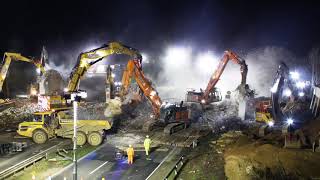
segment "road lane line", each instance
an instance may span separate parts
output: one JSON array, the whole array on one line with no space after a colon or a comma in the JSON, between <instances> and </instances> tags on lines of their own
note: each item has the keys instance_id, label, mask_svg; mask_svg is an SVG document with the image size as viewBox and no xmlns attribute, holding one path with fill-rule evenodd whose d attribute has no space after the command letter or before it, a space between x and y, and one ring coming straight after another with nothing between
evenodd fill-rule
<instances>
[{"instance_id":1,"label":"road lane line","mask_svg":"<svg viewBox=\"0 0 320 180\"><path fill-rule=\"evenodd\" d=\"M175 152L176 147L175 146L169 154L168 152L168 154L161 162L154 170L155 171L151 171L153 172L145 179L148 180L157 170L168 158L172 153L173 155L174 150Z\"/></svg>"},{"instance_id":2,"label":"road lane line","mask_svg":"<svg viewBox=\"0 0 320 180\"><path fill-rule=\"evenodd\" d=\"M77 163L81 162L81 161L89 156L99 150L107 145L107 143L103 144L97 148L93 151L92 151L84 156L77 160ZM52 174L52 178L55 178L61 174L62 174L63 171L67 170L67 169L72 167L73 165L73 163L70 163L69 165L61 169L53 175Z\"/></svg>"},{"instance_id":3,"label":"road lane line","mask_svg":"<svg viewBox=\"0 0 320 180\"><path fill-rule=\"evenodd\" d=\"M100 168L109 162L107 161L105 162L92 171L88 174L90 175L93 174L95 172Z\"/></svg>"}]
</instances>

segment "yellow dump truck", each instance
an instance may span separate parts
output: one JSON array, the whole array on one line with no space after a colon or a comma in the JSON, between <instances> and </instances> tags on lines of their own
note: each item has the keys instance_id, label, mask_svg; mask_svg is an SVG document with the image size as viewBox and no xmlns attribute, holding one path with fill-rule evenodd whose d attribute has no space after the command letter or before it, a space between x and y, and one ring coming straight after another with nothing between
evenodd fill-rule
<instances>
[{"instance_id":1,"label":"yellow dump truck","mask_svg":"<svg viewBox=\"0 0 320 180\"><path fill-rule=\"evenodd\" d=\"M50 138L54 137L73 138L73 119L69 110L62 110L56 111L52 110L52 111L39 112L35 112L32 117L21 123L19 125L17 132L19 135L32 138L35 143L40 144L44 143ZM97 146L101 144L103 140L104 136L104 131L110 129L112 124L105 120L83 120L79 119L77 124L78 128L77 135L77 144L81 146L87 142L93 146Z\"/></svg>"}]
</instances>

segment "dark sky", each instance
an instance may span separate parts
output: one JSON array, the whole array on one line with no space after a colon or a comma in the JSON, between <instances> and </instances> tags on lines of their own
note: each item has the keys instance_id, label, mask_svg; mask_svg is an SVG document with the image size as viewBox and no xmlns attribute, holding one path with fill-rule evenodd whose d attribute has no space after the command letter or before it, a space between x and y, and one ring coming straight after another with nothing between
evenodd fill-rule
<instances>
[{"instance_id":1,"label":"dark sky","mask_svg":"<svg viewBox=\"0 0 320 180\"><path fill-rule=\"evenodd\" d=\"M212 46L221 49L235 48L248 49L269 45L283 46L299 54L305 54L310 48L319 45L320 39L320 9L319 3L299 1L236 1L232 0L216 1L211 0L177 1L170 0L148 1L118 0L110 1L104 0L96 1L92 0L84 1L32 1L28 0L20 1L9 0L1 3L0 17L1 21L0 46L1 52L12 50L18 50L29 54L33 54L39 51L42 45L46 45L49 50L57 48L64 50L77 49L93 42L100 43L117 40L140 49L149 49L156 50L162 45L168 43L191 43L197 46Z\"/></svg>"},{"instance_id":2,"label":"dark sky","mask_svg":"<svg viewBox=\"0 0 320 180\"><path fill-rule=\"evenodd\" d=\"M281 0L275 1L247 1L225 0L221 1L205 0L195 0L191 1L183 0L148 0L142 1L126 0L115 0L111 1L103 0L78 1L64 0L39 1L23 0L18 1L12 0L1 1L0 17L1 21L0 42L0 53L7 51L13 51L22 53L27 56L39 56L42 45L46 46L50 54L55 54L54 60L56 64L70 63L74 64L78 54L93 45L98 46L111 41L118 41L143 51L151 52L157 55L167 44L190 44L198 49L211 47L222 51L226 49L233 49L241 51L247 51L266 46L278 46L283 47L293 52L298 56L306 56L312 47L319 47L320 41L320 3L313 2Z\"/></svg>"}]
</instances>

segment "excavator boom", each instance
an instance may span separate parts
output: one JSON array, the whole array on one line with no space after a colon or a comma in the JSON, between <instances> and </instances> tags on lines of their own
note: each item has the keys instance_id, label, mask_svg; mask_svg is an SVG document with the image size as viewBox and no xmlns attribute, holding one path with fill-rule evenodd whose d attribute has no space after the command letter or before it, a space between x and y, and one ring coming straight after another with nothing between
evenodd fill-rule
<instances>
[{"instance_id":1,"label":"excavator boom","mask_svg":"<svg viewBox=\"0 0 320 180\"><path fill-rule=\"evenodd\" d=\"M133 76L136 81L139 87L147 99L151 102L155 116L156 116L157 119L160 115L160 110L162 103L162 99L158 96L158 92L153 88L151 83L145 76L141 68L139 61L133 60L129 60L127 67L123 75L122 84L122 90L121 94L126 94L132 78Z\"/></svg>"},{"instance_id":2,"label":"excavator boom","mask_svg":"<svg viewBox=\"0 0 320 180\"><path fill-rule=\"evenodd\" d=\"M78 58L78 61L71 74L67 88L67 92L72 92L77 90L79 85L80 79L83 77L87 70L91 66L96 63L100 61L104 58L110 55L117 54L125 54L130 56L141 63L142 59L142 57L138 50L135 49L121 44L117 42L111 42L99 48L86 52L80 54Z\"/></svg>"},{"instance_id":3,"label":"excavator boom","mask_svg":"<svg viewBox=\"0 0 320 180\"><path fill-rule=\"evenodd\" d=\"M246 84L246 80L248 69L246 62L236 54L234 52L230 51L225 51L222 59L219 64L217 68L211 77L205 91L198 92L192 91L188 91L187 94L187 101L192 102L196 102L204 104L209 104L213 102L221 101L221 96L219 92L217 91L215 87L219 80L226 67L226 66L230 60L240 65L240 70L242 78L241 79L241 83L239 87L240 95L241 93L244 97L246 93L247 95L246 89L247 85Z\"/></svg>"},{"instance_id":4,"label":"excavator boom","mask_svg":"<svg viewBox=\"0 0 320 180\"><path fill-rule=\"evenodd\" d=\"M40 71L43 75L45 73L45 69L43 64L41 61L37 61L31 58L28 58L18 53L14 53L6 52L4 55L3 62L0 73L0 91L2 91L3 85L5 79L10 65L12 60L18 61L22 61L34 64Z\"/></svg>"},{"instance_id":5,"label":"excavator boom","mask_svg":"<svg viewBox=\"0 0 320 180\"><path fill-rule=\"evenodd\" d=\"M164 133L169 134L181 129L186 128L190 122L189 114L190 116L189 110L184 106L182 101L179 106L175 104L162 103L162 101L158 94L158 93L152 85L151 81L146 78L144 74L138 61L134 60L130 60L127 65L127 68L123 74L121 95L127 94L128 88L131 82L131 79L134 78L143 94L148 99L152 106L153 110L155 116L151 119L144 123L143 128L144 131L149 131L152 129L153 125L157 123L157 122L161 122L165 124Z\"/></svg>"},{"instance_id":6,"label":"excavator boom","mask_svg":"<svg viewBox=\"0 0 320 180\"><path fill-rule=\"evenodd\" d=\"M211 77L207 86L204 92L203 98L206 100L209 98L209 95L212 91L220 79L221 76L227 64L230 60L240 65L241 66L240 69L242 77L241 81L241 85L245 85L246 83L246 78L248 69L245 60L243 60L237 55L234 52L230 51L225 51L224 55L218 66L218 67Z\"/></svg>"}]
</instances>

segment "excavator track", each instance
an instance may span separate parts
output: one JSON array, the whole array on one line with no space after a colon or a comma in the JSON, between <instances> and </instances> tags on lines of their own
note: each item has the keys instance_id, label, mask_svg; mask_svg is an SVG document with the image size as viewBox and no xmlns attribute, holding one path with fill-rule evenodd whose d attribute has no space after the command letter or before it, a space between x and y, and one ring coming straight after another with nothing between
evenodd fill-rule
<instances>
[{"instance_id":1,"label":"excavator track","mask_svg":"<svg viewBox=\"0 0 320 180\"><path fill-rule=\"evenodd\" d=\"M188 127L188 123L187 123L181 122L183 123L171 123L169 124L165 127L163 132L165 133L163 134L170 135L174 133L187 128Z\"/></svg>"}]
</instances>

